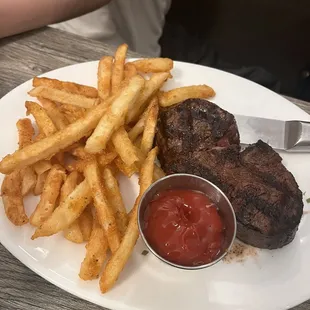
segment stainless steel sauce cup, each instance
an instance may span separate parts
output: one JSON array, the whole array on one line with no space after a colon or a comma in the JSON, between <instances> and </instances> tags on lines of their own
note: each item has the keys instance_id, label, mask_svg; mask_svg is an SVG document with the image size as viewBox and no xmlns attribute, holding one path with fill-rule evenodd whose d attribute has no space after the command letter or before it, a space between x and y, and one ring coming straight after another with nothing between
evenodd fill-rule
<instances>
[{"instance_id":1,"label":"stainless steel sauce cup","mask_svg":"<svg viewBox=\"0 0 310 310\"><path fill-rule=\"evenodd\" d=\"M151 252L158 258L164 262L174 267L190 270L195 270L209 267L222 260L230 249L234 241L236 234L236 220L234 211L230 202L224 193L216 186L204 178L189 174L173 174L160 179L152 184L144 194L141 199L138 209L138 224L141 236L149 250ZM144 213L148 205L154 198L156 194L169 189L181 189L198 191L205 194L216 204L219 213L225 225L225 235L223 247L217 259L209 263L196 266L187 266L179 265L169 261L161 256L153 249L151 244L149 244L143 232L144 226Z\"/></svg>"}]
</instances>

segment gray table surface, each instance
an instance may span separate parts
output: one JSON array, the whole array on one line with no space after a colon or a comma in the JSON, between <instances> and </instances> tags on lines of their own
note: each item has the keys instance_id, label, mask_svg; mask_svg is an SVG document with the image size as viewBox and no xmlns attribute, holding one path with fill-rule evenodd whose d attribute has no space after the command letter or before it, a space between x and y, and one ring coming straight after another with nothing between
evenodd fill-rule
<instances>
[{"instance_id":1,"label":"gray table surface","mask_svg":"<svg viewBox=\"0 0 310 310\"><path fill-rule=\"evenodd\" d=\"M23 82L35 76L54 69L73 64L93 60L97 60L104 55L110 55L114 52L115 47L109 46L100 42L94 41L69 34L50 28L44 28L36 31L0 40L0 98L8 92ZM98 310L103 308L80 299L62 290L46 281L27 268L14 257L0 244L0 310L80 310L84 309L93 310ZM310 113L310 103L286 97L290 100L309 113ZM310 301L308 301L290 310L310 310ZM129 52L129 56L135 57L139 55Z\"/></svg>"}]
</instances>

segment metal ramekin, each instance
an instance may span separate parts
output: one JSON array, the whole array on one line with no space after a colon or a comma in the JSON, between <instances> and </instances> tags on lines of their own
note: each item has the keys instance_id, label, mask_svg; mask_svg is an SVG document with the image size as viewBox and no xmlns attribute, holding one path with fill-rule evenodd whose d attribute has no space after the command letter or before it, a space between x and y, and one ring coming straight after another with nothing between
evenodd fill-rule
<instances>
[{"instance_id":1,"label":"metal ramekin","mask_svg":"<svg viewBox=\"0 0 310 310\"><path fill-rule=\"evenodd\" d=\"M140 234L150 252L151 252L162 261L174 267L189 270L196 270L209 267L222 260L230 249L234 241L236 234L236 220L234 211L230 202L224 193L216 186L207 180L197 176L189 174L173 174L160 179L151 185L141 198L138 210L138 223ZM185 189L199 191L206 194L216 205L223 220L226 228L225 231L225 239L221 254L217 259L207 264L195 266L184 266L168 261L157 253L148 242L143 232L144 223L143 221L143 217L145 210L149 203L157 193L170 189Z\"/></svg>"}]
</instances>

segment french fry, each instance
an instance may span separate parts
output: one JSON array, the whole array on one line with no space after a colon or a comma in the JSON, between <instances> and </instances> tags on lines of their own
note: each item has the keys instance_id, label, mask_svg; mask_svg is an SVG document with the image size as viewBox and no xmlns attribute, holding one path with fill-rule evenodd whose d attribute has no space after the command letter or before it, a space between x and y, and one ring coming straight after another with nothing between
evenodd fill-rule
<instances>
[{"instance_id":1,"label":"french fry","mask_svg":"<svg viewBox=\"0 0 310 310\"><path fill-rule=\"evenodd\" d=\"M215 96L215 91L210 87L206 85L192 85L194 86L189 86L177 88L166 92L161 92L159 95L159 102L161 107L167 107L191 98L210 98Z\"/></svg>"},{"instance_id":2,"label":"french fry","mask_svg":"<svg viewBox=\"0 0 310 310\"><path fill-rule=\"evenodd\" d=\"M142 136L142 135L140 135L135 139L134 144L139 150L141 146Z\"/></svg>"},{"instance_id":3,"label":"french fry","mask_svg":"<svg viewBox=\"0 0 310 310\"><path fill-rule=\"evenodd\" d=\"M56 79L53 79L44 77L38 78L40 77L35 77L34 79L33 77L33 82L32 86L37 87L42 86L50 88L55 88L60 90L64 90L71 93L80 95L91 98L97 98L98 96L98 92L96 88L71 82L60 81Z\"/></svg>"},{"instance_id":4,"label":"french fry","mask_svg":"<svg viewBox=\"0 0 310 310\"><path fill-rule=\"evenodd\" d=\"M126 124L136 121L143 112L148 104L152 97L154 97L153 100L156 100L154 96L156 93L162 86L167 79L169 74L165 72L161 73L156 73L152 75L150 79L145 82L145 86L141 94L137 100L134 105L132 105L126 117Z\"/></svg>"},{"instance_id":5,"label":"french fry","mask_svg":"<svg viewBox=\"0 0 310 310\"><path fill-rule=\"evenodd\" d=\"M80 268L79 277L83 280L90 280L98 278L102 267L107 255L108 243L104 231L99 223L97 218L94 216L92 232L89 241L86 246L86 254Z\"/></svg>"},{"instance_id":6,"label":"french fry","mask_svg":"<svg viewBox=\"0 0 310 310\"><path fill-rule=\"evenodd\" d=\"M116 94L119 90L122 82L124 78L124 65L125 63L128 46L127 44L121 44L117 49L115 53L113 69L112 68L111 87L111 92L112 94Z\"/></svg>"},{"instance_id":7,"label":"french fry","mask_svg":"<svg viewBox=\"0 0 310 310\"><path fill-rule=\"evenodd\" d=\"M85 116L86 112L86 109L76 106L68 104L62 104L58 107L61 113L63 113L69 122L70 124Z\"/></svg>"},{"instance_id":8,"label":"french fry","mask_svg":"<svg viewBox=\"0 0 310 310\"><path fill-rule=\"evenodd\" d=\"M141 168L139 181L140 189L139 194L135 202L131 215L127 229L120 245L117 251L112 255L107 264L104 270L100 279L100 288L102 293L104 293L111 289L114 284L115 283L129 258L139 236L139 233L137 221L137 216L138 206L142 196L148 187L152 184L154 167L154 163L157 153L157 148L153 148L149 153Z\"/></svg>"},{"instance_id":9,"label":"french fry","mask_svg":"<svg viewBox=\"0 0 310 310\"><path fill-rule=\"evenodd\" d=\"M18 130L19 148L20 149L24 148L26 146L31 144L34 134L34 129L32 125L31 120L27 118L23 118L25 119L20 119L16 124Z\"/></svg>"},{"instance_id":10,"label":"french fry","mask_svg":"<svg viewBox=\"0 0 310 310\"><path fill-rule=\"evenodd\" d=\"M119 185L117 180L114 176L110 167L105 167L103 170L103 178L106 191L107 198L110 204L114 211L115 217L117 224L119 230L121 234L121 236L123 236L127 227L128 221L127 211L124 204L121 193L120 192Z\"/></svg>"},{"instance_id":11,"label":"french fry","mask_svg":"<svg viewBox=\"0 0 310 310\"><path fill-rule=\"evenodd\" d=\"M25 224L28 222L28 218L25 212L23 202L22 194L21 189L22 181L20 171L14 171L12 174L6 175L3 181L1 189L1 194L5 212L8 219L16 226L20 226Z\"/></svg>"},{"instance_id":12,"label":"french fry","mask_svg":"<svg viewBox=\"0 0 310 310\"><path fill-rule=\"evenodd\" d=\"M91 98L83 96L78 94L74 94L66 91L53 88L51 88L43 86L38 86L29 91L28 94L33 97L43 97L43 98L63 104L69 104L80 107L89 109L95 106L99 103L99 99L97 98Z\"/></svg>"},{"instance_id":13,"label":"french fry","mask_svg":"<svg viewBox=\"0 0 310 310\"><path fill-rule=\"evenodd\" d=\"M91 209L89 205L82 213L78 219L79 225L83 237L83 241L89 241L92 232L93 224L93 217Z\"/></svg>"},{"instance_id":14,"label":"french fry","mask_svg":"<svg viewBox=\"0 0 310 310\"><path fill-rule=\"evenodd\" d=\"M39 97L38 99L48 115L58 130L64 129L65 128L69 125L69 121L68 120L65 116L60 110L57 105L57 104L50 100L43 98Z\"/></svg>"},{"instance_id":15,"label":"french fry","mask_svg":"<svg viewBox=\"0 0 310 310\"><path fill-rule=\"evenodd\" d=\"M130 166L126 165L122 160L120 157L116 157L114 161L114 163L119 171L129 178L135 173L139 171L138 170L137 166L138 162Z\"/></svg>"},{"instance_id":16,"label":"french fry","mask_svg":"<svg viewBox=\"0 0 310 310\"><path fill-rule=\"evenodd\" d=\"M39 132L43 133L47 136L49 136L56 132L57 130L56 126L54 124L44 109L38 104L34 102L28 101L26 101L25 106L27 110L27 115L32 114L35 119L39 129Z\"/></svg>"},{"instance_id":17,"label":"french fry","mask_svg":"<svg viewBox=\"0 0 310 310\"><path fill-rule=\"evenodd\" d=\"M98 90L98 94L101 99L104 100L110 96L111 92L111 81L112 73L113 57L109 56L105 56L100 59L99 63L97 76L98 78L98 86L97 84Z\"/></svg>"},{"instance_id":18,"label":"french fry","mask_svg":"<svg viewBox=\"0 0 310 310\"><path fill-rule=\"evenodd\" d=\"M37 177L32 167L27 167L21 170L22 182L21 189L22 195L23 197L30 193L32 191L33 191L36 185L37 181Z\"/></svg>"},{"instance_id":19,"label":"french fry","mask_svg":"<svg viewBox=\"0 0 310 310\"><path fill-rule=\"evenodd\" d=\"M48 160L42 160L38 162L33 165L33 168L37 175L40 175L47 171L51 169L52 165L50 161Z\"/></svg>"},{"instance_id":20,"label":"french fry","mask_svg":"<svg viewBox=\"0 0 310 310\"><path fill-rule=\"evenodd\" d=\"M35 210L32 214L30 218L30 223L34 226L38 227L51 215L56 207L56 202L58 197L60 193L61 186L64 180L65 176L65 171L62 167L58 165L54 165L49 172L46 179L40 200Z\"/></svg>"},{"instance_id":21,"label":"french fry","mask_svg":"<svg viewBox=\"0 0 310 310\"><path fill-rule=\"evenodd\" d=\"M130 79L132 77L137 74L137 70L135 66L131 63L129 62L124 65L124 79Z\"/></svg>"},{"instance_id":22,"label":"french fry","mask_svg":"<svg viewBox=\"0 0 310 310\"><path fill-rule=\"evenodd\" d=\"M33 239L40 237L46 236L50 236L59 232L65 229L71 225L82 213L86 207L92 200L91 191L89 186L86 180L82 181L67 198L64 202L57 207L49 218L40 226L36 230L32 238Z\"/></svg>"},{"instance_id":23,"label":"french fry","mask_svg":"<svg viewBox=\"0 0 310 310\"><path fill-rule=\"evenodd\" d=\"M34 192L33 190L35 196L41 195L41 194L43 190L46 179L49 171L45 171L45 172L37 176L37 179L36 184L34 190Z\"/></svg>"},{"instance_id":24,"label":"french fry","mask_svg":"<svg viewBox=\"0 0 310 310\"><path fill-rule=\"evenodd\" d=\"M134 126L135 127L132 127L128 133L128 135L131 141L135 141L138 137L139 135L143 133L145 125L145 121L146 119L147 113L143 113L141 117L139 119Z\"/></svg>"},{"instance_id":25,"label":"french fry","mask_svg":"<svg viewBox=\"0 0 310 310\"><path fill-rule=\"evenodd\" d=\"M136 68L139 72L147 73L166 72L167 72L173 69L173 62L171 59L167 58L147 58L138 60L132 62Z\"/></svg>"},{"instance_id":26,"label":"french fry","mask_svg":"<svg viewBox=\"0 0 310 310\"><path fill-rule=\"evenodd\" d=\"M110 106L107 111L103 116L100 121L93 133L88 139L86 143L85 150L90 153L97 153L106 147L108 141L112 135L118 128L124 124L124 120L127 113L129 107L135 102L138 97L140 92L144 86L144 79L140 76L136 76L132 77L128 83L127 87L123 88L120 93ZM0 165L1 168L1 162Z\"/></svg>"},{"instance_id":27,"label":"french fry","mask_svg":"<svg viewBox=\"0 0 310 310\"><path fill-rule=\"evenodd\" d=\"M82 178L80 174L76 171L74 171L68 175L61 189L60 196L60 204L64 203L66 199L80 182ZM66 239L75 243L82 243L84 240L82 232L80 228L79 220L77 218L70 226L64 230L64 236Z\"/></svg>"},{"instance_id":28,"label":"french fry","mask_svg":"<svg viewBox=\"0 0 310 310\"><path fill-rule=\"evenodd\" d=\"M117 152L115 151L104 150L104 152L99 155L97 159L99 164L103 167L112 163L114 159L118 156Z\"/></svg>"},{"instance_id":29,"label":"french fry","mask_svg":"<svg viewBox=\"0 0 310 310\"><path fill-rule=\"evenodd\" d=\"M25 147L22 149L17 151L13 154L5 156L0 163L0 172L6 174L10 173L16 169L21 169L29 165L31 165L43 159L50 157L61 150L66 148L78 141L83 137L91 130L96 127L101 117L105 113L110 102L107 99L107 101L97 106L87 113L85 117L76 121L75 123L71 124L64 129L50 136Z\"/></svg>"},{"instance_id":30,"label":"french fry","mask_svg":"<svg viewBox=\"0 0 310 310\"><path fill-rule=\"evenodd\" d=\"M159 109L158 103L159 102L155 101L150 105L150 109L149 109L146 117L145 126L141 142L140 148L142 152L142 153L146 154L152 149L155 135L156 131L157 120Z\"/></svg>"},{"instance_id":31,"label":"french fry","mask_svg":"<svg viewBox=\"0 0 310 310\"><path fill-rule=\"evenodd\" d=\"M138 160L138 158L136 154L135 148L130 139L127 132L126 131L122 125L114 134L113 134L111 139L113 143L114 147L116 151L119 155L122 160L123 161L124 161L126 165L131 166Z\"/></svg>"},{"instance_id":32,"label":"french fry","mask_svg":"<svg viewBox=\"0 0 310 310\"><path fill-rule=\"evenodd\" d=\"M91 189L94 204L98 218L100 224L104 230L108 241L109 247L112 253L116 251L119 246L120 242L120 233L119 233L113 211L109 205L104 189L100 174L100 170L96 161L92 161L86 166L84 170L84 175Z\"/></svg>"}]
</instances>

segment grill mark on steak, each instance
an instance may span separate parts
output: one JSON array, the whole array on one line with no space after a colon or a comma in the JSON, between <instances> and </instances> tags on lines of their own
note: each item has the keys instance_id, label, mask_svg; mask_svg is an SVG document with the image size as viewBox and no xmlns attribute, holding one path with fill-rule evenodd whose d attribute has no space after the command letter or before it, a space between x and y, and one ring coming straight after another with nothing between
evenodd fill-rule
<instances>
[{"instance_id":1,"label":"grill mark on steak","mask_svg":"<svg viewBox=\"0 0 310 310\"><path fill-rule=\"evenodd\" d=\"M240 153L240 145L238 129L233 115L207 100L197 99L190 99L171 107L162 109L159 114L158 129L156 140L159 147L159 159L166 174L179 173L190 173L206 178L223 190L230 200L235 211L237 222L237 237L244 242L257 247L272 249L282 247L293 240L301 218L303 209L302 194L292 174L283 166L281 157L267 144L261 141L249 147Z\"/></svg>"}]
</instances>

